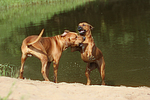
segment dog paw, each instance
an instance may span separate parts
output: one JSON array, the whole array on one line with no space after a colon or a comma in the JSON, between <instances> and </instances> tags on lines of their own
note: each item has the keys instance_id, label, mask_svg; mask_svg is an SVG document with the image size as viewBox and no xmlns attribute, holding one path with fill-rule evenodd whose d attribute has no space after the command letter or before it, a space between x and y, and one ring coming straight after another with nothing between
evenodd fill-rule
<instances>
[{"instance_id":1,"label":"dog paw","mask_svg":"<svg viewBox=\"0 0 150 100\"><path fill-rule=\"evenodd\" d=\"M86 56L90 59L88 60L95 60L95 57L92 55L90 55Z\"/></svg>"},{"instance_id":2,"label":"dog paw","mask_svg":"<svg viewBox=\"0 0 150 100\"><path fill-rule=\"evenodd\" d=\"M92 56L89 54L86 56L89 58Z\"/></svg>"},{"instance_id":3,"label":"dog paw","mask_svg":"<svg viewBox=\"0 0 150 100\"><path fill-rule=\"evenodd\" d=\"M90 60L95 60L95 57L93 56L88 59Z\"/></svg>"},{"instance_id":4,"label":"dog paw","mask_svg":"<svg viewBox=\"0 0 150 100\"><path fill-rule=\"evenodd\" d=\"M18 79L27 79L24 77L18 77Z\"/></svg>"}]
</instances>

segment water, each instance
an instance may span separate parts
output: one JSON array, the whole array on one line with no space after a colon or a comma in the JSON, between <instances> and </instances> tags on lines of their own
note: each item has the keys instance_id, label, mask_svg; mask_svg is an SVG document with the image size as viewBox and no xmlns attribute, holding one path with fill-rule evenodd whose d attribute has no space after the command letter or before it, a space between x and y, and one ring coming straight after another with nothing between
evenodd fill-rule
<instances>
[{"instance_id":1,"label":"water","mask_svg":"<svg viewBox=\"0 0 150 100\"><path fill-rule=\"evenodd\" d=\"M72 8L74 9L65 10L52 14L51 17L47 17L47 13L42 12L42 19L38 18L35 22L31 15L31 21L27 20L27 22L23 21L24 22L18 21L22 24L14 24L18 22L12 20L6 21L0 21L1 31L2 29L1 35L0 42L0 63L7 63L14 64L19 70L20 66L20 60L21 54L20 47L23 39L28 36L35 34L39 34L42 28L45 28L45 32L43 36L52 36L60 34L66 29L68 29L71 31L77 31L77 27L78 23L85 21L91 24L95 28L91 31L96 45L103 53L106 64L106 77L105 82L109 85L115 85L138 86L150 86L150 27L150 4L149 0L122 0L106 1L100 0L102 1L95 1ZM71 52L70 47L67 50L63 52L60 62L58 72L58 82L63 82L74 83L74 82L86 84L86 80L85 73L86 64L82 60L79 52ZM31 79L38 80L43 80L41 72L41 63L36 57L32 57L27 59L25 63L24 76ZM101 84L101 79L98 70L93 70L91 73L91 84ZM53 82L53 68L51 64L49 79ZM34 7L39 9L43 5L38 5ZM35 19L41 15L34 14ZM26 16L22 16L22 20L28 18ZM9 22L11 21L12 25L7 24L4 22ZM3 27L6 26L11 26L9 27Z\"/></svg>"}]
</instances>

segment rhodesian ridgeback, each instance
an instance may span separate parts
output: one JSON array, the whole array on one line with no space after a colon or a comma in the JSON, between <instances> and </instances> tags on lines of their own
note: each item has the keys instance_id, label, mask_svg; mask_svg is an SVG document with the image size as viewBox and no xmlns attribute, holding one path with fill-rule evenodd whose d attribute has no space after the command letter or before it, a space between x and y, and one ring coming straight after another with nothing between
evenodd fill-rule
<instances>
[{"instance_id":1,"label":"rhodesian ridgeback","mask_svg":"<svg viewBox=\"0 0 150 100\"><path fill-rule=\"evenodd\" d=\"M85 39L86 38L77 34L78 33L67 31L69 30L64 31L64 33L63 34L52 37L41 37L43 33L44 29L43 29L39 35L40 36L32 35L34 36L29 36L23 40L23 42L21 48L22 54L21 61L21 65L20 74L19 78L23 79L24 63L27 57L32 55L40 59L42 66L41 72L45 81L49 81L48 77L49 73L49 70L51 62L53 62L54 72L54 82L57 83L57 73L59 62L61 56L63 51L67 49L68 47L73 46L79 46Z\"/></svg>"},{"instance_id":2,"label":"rhodesian ridgeback","mask_svg":"<svg viewBox=\"0 0 150 100\"><path fill-rule=\"evenodd\" d=\"M82 60L87 63L85 74L87 78L87 85L90 85L91 82L90 77L90 72L95 69L98 68L99 73L100 72L102 80L102 85L105 85L104 79L105 77L105 63L103 55L100 49L96 47L96 46L93 39L91 32L91 30L93 27L89 24L85 22L81 23L79 23L78 27L78 31L81 36L85 36L86 38L82 45L74 47L71 47L71 51L73 52L76 51L80 51Z\"/></svg>"}]
</instances>

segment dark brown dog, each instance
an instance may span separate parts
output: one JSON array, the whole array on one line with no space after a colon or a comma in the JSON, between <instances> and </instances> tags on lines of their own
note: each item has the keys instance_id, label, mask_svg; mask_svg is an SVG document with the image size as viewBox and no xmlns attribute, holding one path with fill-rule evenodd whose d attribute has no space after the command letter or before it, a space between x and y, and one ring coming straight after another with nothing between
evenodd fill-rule
<instances>
[{"instance_id":1,"label":"dark brown dog","mask_svg":"<svg viewBox=\"0 0 150 100\"><path fill-rule=\"evenodd\" d=\"M33 35L34 36L30 36L23 40L23 42L21 48L22 52L21 63L20 75L19 78L23 79L23 75L24 63L27 57L32 55L40 59L42 64L42 67L41 72L45 81L49 81L48 77L49 73L49 69L51 62L53 62L54 72L54 82L57 83L57 73L59 61L62 53L67 48L71 46L79 46L85 39L86 38L79 35L76 33L68 31L65 31L62 35L58 35L53 37L41 37L43 33L44 29L43 29L40 34L39 36Z\"/></svg>"},{"instance_id":2,"label":"dark brown dog","mask_svg":"<svg viewBox=\"0 0 150 100\"><path fill-rule=\"evenodd\" d=\"M78 28L79 33L81 36L85 36L86 38L82 45L81 46L71 47L71 51L73 52L76 51L80 51L82 60L87 63L85 74L87 78L87 85L90 85L91 82L90 77L90 72L95 69L98 68L99 71L101 75L102 79L102 85L105 85L104 79L105 77L105 63L103 55L100 49L98 49L95 45L94 41L92 37L91 30L93 27L89 24L85 22L81 23L79 23Z\"/></svg>"}]
</instances>

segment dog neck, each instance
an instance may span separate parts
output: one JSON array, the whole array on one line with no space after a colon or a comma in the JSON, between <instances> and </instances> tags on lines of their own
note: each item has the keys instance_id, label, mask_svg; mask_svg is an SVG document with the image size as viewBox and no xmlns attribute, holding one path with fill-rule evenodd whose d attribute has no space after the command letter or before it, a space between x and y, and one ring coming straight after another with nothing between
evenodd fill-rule
<instances>
[{"instance_id":1,"label":"dog neck","mask_svg":"<svg viewBox=\"0 0 150 100\"><path fill-rule=\"evenodd\" d=\"M67 41L65 41L63 49L63 51L67 49L70 45Z\"/></svg>"},{"instance_id":2,"label":"dog neck","mask_svg":"<svg viewBox=\"0 0 150 100\"><path fill-rule=\"evenodd\" d=\"M61 40L60 44L61 42L61 47L62 51L66 50L70 45L70 43L64 39L65 38L60 36Z\"/></svg>"},{"instance_id":3,"label":"dog neck","mask_svg":"<svg viewBox=\"0 0 150 100\"><path fill-rule=\"evenodd\" d=\"M84 53L85 50L88 44L89 43L84 43L82 47L81 46L81 51L79 52Z\"/></svg>"},{"instance_id":4,"label":"dog neck","mask_svg":"<svg viewBox=\"0 0 150 100\"><path fill-rule=\"evenodd\" d=\"M61 51L62 51L66 50L69 46L69 45L65 39L63 39L65 38L60 35L54 36L56 39L55 40L57 45L59 45Z\"/></svg>"},{"instance_id":5,"label":"dog neck","mask_svg":"<svg viewBox=\"0 0 150 100\"><path fill-rule=\"evenodd\" d=\"M87 43L91 43L91 40L94 44L94 40L92 36L91 31L87 31L85 37L86 37L86 41L85 39L84 44L86 42Z\"/></svg>"},{"instance_id":6,"label":"dog neck","mask_svg":"<svg viewBox=\"0 0 150 100\"><path fill-rule=\"evenodd\" d=\"M85 36L90 38L91 37L92 37L91 31L89 30L87 31Z\"/></svg>"}]
</instances>

